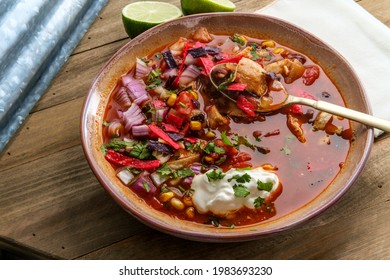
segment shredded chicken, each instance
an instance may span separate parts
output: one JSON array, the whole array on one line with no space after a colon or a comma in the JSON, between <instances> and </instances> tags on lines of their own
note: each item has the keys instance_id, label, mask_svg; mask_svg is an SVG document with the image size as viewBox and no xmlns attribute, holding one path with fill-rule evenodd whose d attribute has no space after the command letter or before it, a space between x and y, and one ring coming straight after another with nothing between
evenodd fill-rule
<instances>
[{"instance_id":1,"label":"shredded chicken","mask_svg":"<svg viewBox=\"0 0 390 280\"><path fill-rule=\"evenodd\" d=\"M320 112L317 116L315 120L314 119L313 129L316 130L324 130L326 125L332 119L333 115L325 112Z\"/></svg>"},{"instance_id":2,"label":"shredded chicken","mask_svg":"<svg viewBox=\"0 0 390 280\"><path fill-rule=\"evenodd\" d=\"M214 129L221 125L225 125L229 124L229 119L225 117L222 115L221 114L215 105L211 105L207 110L209 127L213 129Z\"/></svg>"},{"instance_id":3,"label":"shredded chicken","mask_svg":"<svg viewBox=\"0 0 390 280\"><path fill-rule=\"evenodd\" d=\"M266 78L265 71L261 65L257 63L250 59L243 57L238 64L237 72L237 76L236 80L241 83L247 84L247 90L256 94L261 97L266 93L267 89L267 83Z\"/></svg>"},{"instance_id":4,"label":"shredded chicken","mask_svg":"<svg viewBox=\"0 0 390 280\"><path fill-rule=\"evenodd\" d=\"M199 41L205 43L212 41L212 38L210 34L206 28L202 27L196 29L192 36L193 39L197 41Z\"/></svg>"},{"instance_id":5,"label":"shredded chicken","mask_svg":"<svg viewBox=\"0 0 390 280\"><path fill-rule=\"evenodd\" d=\"M301 126L302 125L299 121L298 118L295 117L290 114L288 114L287 117L287 125L290 130L297 138L300 142L304 143L306 142L306 138L305 137L304 132Z\"/></svg>"},{"instance_id":6,"label":"shredded chicken","mask_svg":"<svg viewBox=\"0 0 390 280\"><path fill-rule=\"evenodd\" d=\"M279 61L271 63L265 66L265 71L269 72L273 72L277 74L282 74L285 79L285 82L289 84L290 83L294 82L294 81L302 76L305 70L305 68L301 62L297 59L292 60L288 59L284 59Z\"/></svg>"},{"instance_id":7,"label":"shredded chicken","mask_svg":"<svg viewBox=\"0 0 390 280\"><path fill-rule=\"evenodd\" d=\"M200 158L200 154L191 154L187 156L179 159L168 162L167 164L171 169L176 170L182 169L186 167L195 162L198 162Z\"/></svg>"},{"instance_id":8,"label":"shredded chicken","mask_svg":"<svg viewBox=\"0 0 390 280\"><path fill-rule=\"evenodd\" d=\"M187 39L182 37L179 40L169 47L169 48L171 51L173 56L180 56L182 53L185 45L187 41Z\"/></svg>"}]
</instances>

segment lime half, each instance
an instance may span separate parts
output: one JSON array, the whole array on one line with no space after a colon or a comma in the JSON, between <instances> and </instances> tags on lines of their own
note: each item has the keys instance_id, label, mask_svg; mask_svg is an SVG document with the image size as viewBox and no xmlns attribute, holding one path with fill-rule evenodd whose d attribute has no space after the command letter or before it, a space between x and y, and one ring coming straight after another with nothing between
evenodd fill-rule
<instances>
[{"instance_id":1,"label":"lime half","mask_svg":"<svg viewBox=\"0 0 390 280\"><path fill-rule=\"evenodd\" d=\"M200 13L219 12L230 12L234 11L236 7L234 3L228 0L181 0L181 7L184 14L187 15Z\"/></svg>"},{"instance_id":2,"label":"lime half","mask_svg":"<svg viewBox=\"0 0 390 280\"><path fill-rule=\"evenodd\" d=\"M177 18L181 17L183 14L179 8L171 4L162 2L152 1L143 1L141 2L136 2L126 5L122 10L122 20L126 31L129 36L133 38L150 28L161 23Z\"/></svg>"}]
</instances>

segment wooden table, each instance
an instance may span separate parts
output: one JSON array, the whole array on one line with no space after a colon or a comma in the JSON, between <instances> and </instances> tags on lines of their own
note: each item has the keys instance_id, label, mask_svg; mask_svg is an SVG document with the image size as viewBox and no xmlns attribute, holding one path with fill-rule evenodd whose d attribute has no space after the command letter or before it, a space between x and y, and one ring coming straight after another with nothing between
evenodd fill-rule
<instances>
[{"instance_id":1,"label":"wooden table","mask_svg":"<svg viewBox=\"0 0 390 280\"><path fill-rule=\"evenodd\" d=\"M89 168L81 146L79 128L81 108L85 97L94 78L105 63L119 48L129 41L121 22L121 8L132 0L112 0L101 13L23 125L1 155L0 168L0 249L16 254L26 258L95 259L390 259L390 137L385 136L377 139L364 171L354 185L340 201L320 216L294 229L256 241L228 244L214 244L193 242L176 238L151 229L123 211L103 189ZM390 27L390 0L362 0L357 2L380 20ZM235 0L237 11L255 11L273 0ZM179 0L167 1L179 6Z\"/></svg>"}]
</instances>

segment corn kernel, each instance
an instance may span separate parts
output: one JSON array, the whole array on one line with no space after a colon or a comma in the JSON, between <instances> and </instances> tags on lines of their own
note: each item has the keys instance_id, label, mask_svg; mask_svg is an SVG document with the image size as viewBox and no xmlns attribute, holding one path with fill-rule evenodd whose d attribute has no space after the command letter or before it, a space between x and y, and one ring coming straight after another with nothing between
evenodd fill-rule
<instances>
[{"instance_id":1,"label":"corn kernel","mask_svg":"<svg viewBox=\"0 0 390 280\"><path fill-rule=\"evenodd\" d=\"M272 48L275 47L275 42L271 40L265 40L267 41L263 41L261 44L261 46L266 47Z\"/></svg>"},{"instance_id":2,"label":"corn kernel","mask_svg":"<svg viewBox=\"0 0 390 280\"><path fill-rule=\"evenodd\" d=\"M169 192L165 192L161 194L159 198L161 202L165 203L166 202L167 202L173 198L174 197L174 193L170 191Z\"/></svg>"},{"instance_id":3,"label":"corn kernel","mask_svg":"<svg viewBox=\"0 0 390 280\"><path fill-rule=\"evenodd\" d=\"M195 209L193 207L189 207L185 210L185 214L186 214L188 218L193 219L195 216Z\"/></svg>"},{"instance_id":4,"label":"corn kernel","mask_svg":"<svg viewBox=\"0 0 390 280\"><path fill-rule=\"evenodd\" d=\"M214 159L213 158L209 156L205 156L204 159L207 163L213 163L214 161Z\"/></svg>"},{"instance_id":5,"label":"corn kernel","mask_svg":"<svg viewBox=\"0 0 390 280\"><path fill-rule=\"evenodd\" d=\"M167 105L171 107L174 106L177 98L177 94L173 93L169 96L169 97L167 101Z\"/></svg>"},{"instance_id":6,"label":"corn kernel","mask_svg":"<svg viewBox=\"0 0 390 280\"><path fill-rule=\"evenodd\" d=\"M202 123L199 121L191 121L190 124L191 131L192 130L198 131L202 129Z\"/></svg>"},{"instance_id":7,"label":"corn kernel","mask_svg":"<svg viewBox=\"0 0 390 280\"><path fill-rule=\"evenodd\" d=\"M274 54L279 54L283 52L285 50L283 48L277 47L279 48L275 48L273 51Z\"/></svg>"},{"instance_id":8,"label":"corn kernel","mask_svg":"<svg viewBox=\"0 0 390 280\"><path fill-rule=\"evenodd\" d=\"M191 92L190 90L191 95L193 96L195 100L198 100L198 93L192 90Z\"/></svg>"},{"instance_id":9,"label":"corn kernel","mask_svg":"<svg viewBox=\"0 0 390 280\"><path fill-rule=\"evenodd\" d=\"M178 210L183 210L185 206L181 200L175 197L171 199L170 202L171 206Z\"/></svg>"},{"instance_id":10,"label":"corn kernel","mask_svg":"<svg viewBox=\"0 0 390 280\"><path fill-rule=\"evenodd\" d=\"M214 132L210 131L209 130L206 134L206 137L212 139L216 137L216 134Z\"/></svg>"}]
</instances>

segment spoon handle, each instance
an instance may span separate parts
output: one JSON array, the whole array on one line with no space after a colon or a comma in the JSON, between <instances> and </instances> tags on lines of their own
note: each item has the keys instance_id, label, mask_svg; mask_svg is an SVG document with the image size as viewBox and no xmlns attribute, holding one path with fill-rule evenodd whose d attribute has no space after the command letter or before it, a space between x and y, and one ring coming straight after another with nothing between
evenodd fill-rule
<instances>
[{"instance_id":1,"label":"spoon handle","mask_svg":"<svg viewBox=\"0 0 390 280\"><path fill-rule=\"evenodd\" d=\"M390 132L390 121L385 120L375 117L371 115L360 112L347 108L333 104L323 101L318 100L318 101L306 98L296 97L294 95L292 102L310 106L321 111L327 112L332 114L362 123L371 127L377 128L386 132Z\"/></svg>"}]
</instances>

